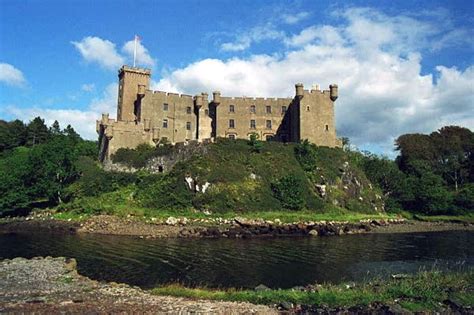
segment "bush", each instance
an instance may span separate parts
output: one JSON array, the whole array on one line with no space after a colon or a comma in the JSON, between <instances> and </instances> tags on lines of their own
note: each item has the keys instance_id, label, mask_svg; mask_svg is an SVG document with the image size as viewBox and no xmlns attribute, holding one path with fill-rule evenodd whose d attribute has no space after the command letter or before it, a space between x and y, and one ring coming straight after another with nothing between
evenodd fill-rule
<instances>
[{"instance_id":1,"label":"bush","mask_svg":"<svg viewBox=\"0 0 474 315\"><path fill-rule=\"evenodd\" d=\"M105 171L97 164L99 163L88 157L80 157L76 163L76 167L80 174L80 178L68 188L68 195L70 198L86 196L97 196L103 193L113 191L120 187L124 187L137 181L137 175L132 173L110 172Z\"/></svg>"},{"instance_id":2,"label":"bush","mask_svg":"<svg viewBox=\"0 0 474 315\"><path fill-rule=\"evenodd\" d=\"M455 202L456 206L460 208L461 210L470 211L474 212L474 183L470 183L463 186L459 191L456 197L455 198Z\"/></svg>"},{"instance_id":3,"label":"bush","mask_svg":"<svg viewBox=\"0 0 474 315\"><path fill-rule=\"evenodd\" d=\"M137 198L140 204L145 207L150 208L166 210L172 209L176 209L180 210L190 208L191 206L192 195L186 188L184 180L184 177L178 176L171 174L165 175L149 175L142 177L137 186Z\"/></svg>"},{"instance_id":4,"label":"bush","mask_svg":"<svg viewBox=\"0 0 474 315\"><path fill-rule=\"evenodd\" d=\"M250 136L249 144L251 147L251 152L258 153L262 152L263 144L262 142L258 140L258 134L254 133L253 132Z\"/></svg>"},{"instance_id":5,"label":"bush","mask_svg":"<svg viewBox=\"0 0 474 315\"><path fill-rule=\"evenodd\" d=\"M283 177L279 180L271 184L272 191L275 198L279 200L284 208L294 210L301 210L305 205L305 201L302 187L304 182L299 178L295 176L290 174Z\"/></svg>"}]
</instances>

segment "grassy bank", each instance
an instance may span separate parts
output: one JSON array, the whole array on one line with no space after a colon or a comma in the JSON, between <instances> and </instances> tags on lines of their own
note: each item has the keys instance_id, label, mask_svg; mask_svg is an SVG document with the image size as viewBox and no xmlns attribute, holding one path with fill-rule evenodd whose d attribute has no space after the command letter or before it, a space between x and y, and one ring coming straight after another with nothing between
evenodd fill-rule
<instances>
[{"instance_id":1,"label":"grassy bank","mask_svg":"<svg viewBox=\"0 0 474 315\"><path fill-rule=\"evenodd\" d=\"M308 210L294 211L280 210L282 211L265 211L243 212L229 211L221 213L206 213L190 209L176 210L167 210L153 211L152 209L136 207L125 207L119 206L113 211L100 214L108 214L120 217L126 217L131 216L146 221L166 221L169 217L180 218L186 218L190 220L210 220L225 219L230 220L238 217L253 220L260 219L274 221L279 219L282 223L305 222L316 221L358 222L361 220L369 220L394 219L399 217L399 215L382 213L378 214L369 214L357 213L341 210L323 213ZM81 221L91 217L91 214L76 213L72 211L60 212L52 214L53 218L62 220Z\"/></svg>"},{"instance_id":2,"label":"grassy bank","mask_svg":"<svg viewBox=\"0 0 474 315\"><path fill-rule=\"evenodd\" d=\"M327 284L314 286L314 290L306 291L298 291L290 289L280 290L257 291L253 290L189 288L174 284L156 288L152 290L152 294L212 300L233 301L244 301L259 304L271 305L286 302L305 305L317 305L329 307L367 306L375 302L387 304L393 304L397 303L403 308L410 311L430 311L439 310L447 299L465 307L474 305L474 292L472 291L474 283L474 269L463 273L459 272L445 273L437 271L424 271L412 276L399 279L379 280L361 284L345 284L335 285Z\"/></svg>"}]
</instances>

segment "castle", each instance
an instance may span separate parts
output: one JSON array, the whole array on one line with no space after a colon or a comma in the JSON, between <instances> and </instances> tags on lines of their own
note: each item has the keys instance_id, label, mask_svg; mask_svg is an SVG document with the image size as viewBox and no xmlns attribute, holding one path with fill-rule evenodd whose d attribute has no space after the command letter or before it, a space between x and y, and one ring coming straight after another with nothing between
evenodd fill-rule
<instances>
[{"instance_id":1,"label":"castle","mask_svg":"<svg viewBox=\"0 0 474 315\"><path fill-rule=\"evenodd\" d=\"M219 91L212 92L212 98L209 102L209 95L204 92L196 96L149 90L151 70L125 66L119 70L119 80L117 120L110 119L108 114L103 114L101 120L97 121L96 126L99 135L100 161L108 160L120 148L134 148L143 142L154 146L163 141L174 143L192 141L211 141L218 137L234 139L248 139L253 132L262 140L272 140L286 142L296 142L306 139L317 145L332 147L341 146L341 141L336 136L334 112L334 102L338 96L338 86L334 84L329 86L329 90L320 90L317 86L310 90L304 90L303 84L296 84L295 98L224 97Z\"/></svg>"}]
</instances>

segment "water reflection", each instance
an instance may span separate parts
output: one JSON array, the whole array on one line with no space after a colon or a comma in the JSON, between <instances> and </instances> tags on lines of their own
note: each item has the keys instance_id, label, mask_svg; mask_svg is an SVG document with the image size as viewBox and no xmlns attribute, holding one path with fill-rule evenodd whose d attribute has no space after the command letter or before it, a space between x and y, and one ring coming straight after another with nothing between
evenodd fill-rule
<instances>
[{"instance_id":1,"label":"water reflection","mask_svg":"<svg viewBox=\"0 0 474 315\"><path fill-rule=\"evenodd\" d=\"M88 235L59 235L44 234L26 235L20 234L0 235L0 258L47 256L60 256L75 257L78 261L78 268L80 273L94 279L129 283L147 288L165 283L178 281L188 285L204 285L214 287L254 287L262 283L270 287L285 288L317 282L326 282L355 281L376 275L385 275L402 272L415 272L421 268L429 269L435 264L441 268L457 268L474 266L474 247L470 246L474 240L474 233L462 231L446 232L394 234L371 234L336 237L251 239L244 240L210 239L195 240L173 239L147 240L129 237Z\"/></svg>"}]
</instances>

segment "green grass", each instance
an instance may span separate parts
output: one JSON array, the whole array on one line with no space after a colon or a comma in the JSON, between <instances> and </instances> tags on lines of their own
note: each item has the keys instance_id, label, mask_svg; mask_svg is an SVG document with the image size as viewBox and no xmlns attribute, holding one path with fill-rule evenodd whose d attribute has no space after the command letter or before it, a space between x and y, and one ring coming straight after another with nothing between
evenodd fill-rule
<instances>
[{"instance_id":1,"label":"green grass","mask_svg":"<svg viewBox=\"0 0 474 315\"><path fill-rule=\"evenodd\" d=\"M285 302L310 305L322 305L334 307L366 306L372 303L377 302L392 304L396 301L404 308L411 311L432 311L440 309L440 303L449 298L454 298L463 305L472 306L474 293L470 291L474 282L474 269L466 272L456 272L444 273L437 271L424 271L409 277L401 279L379 280L349 286L345 284L338 285L326 284L319 286L316 292L305 292L288 289L263 291L227 289L188 288L178 284L172 284L150 290L154 294L201 299L227 301L238 301L270 305Z\"/></svg>"},{"instance_id":2,"label":"green grass","mask_svg":"<svg viewBox=\"0 0 474 315\"><path fill-rule=\"evenodd\" d=\"M107 214L122 217L131 216L145 220L149 220L153 218L160 220L165 220L170 217L193 219L233 219L237 217L241 217L247 219L279 220L283 223L303 222L314 221L340 221L357 222L361 220L386 219L393 219L399 217L394 214L388 214L384 213L376 214L369 214L357 213L342 209L335 209L331 212L319 213L316 211L307 210L295 211L286 210L274 211L255 211L241 212L231 211L212 213L207 215L201 211L197 211L193 209L172 210L156 210L123 203L118 203L107 201L103 202L102 198L91 197L91 198L81 198L80 209L75 205L67 205L62 207L57 213L53 214L53 218L63 220L82 221L94 215L103 214Z\"/></svg>"}]
</instances>

